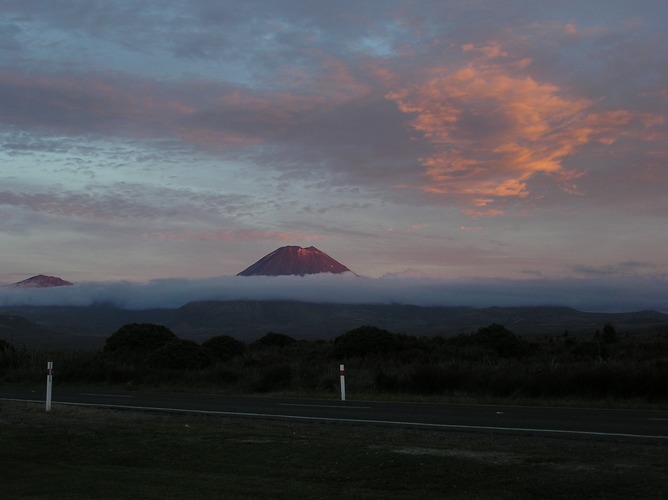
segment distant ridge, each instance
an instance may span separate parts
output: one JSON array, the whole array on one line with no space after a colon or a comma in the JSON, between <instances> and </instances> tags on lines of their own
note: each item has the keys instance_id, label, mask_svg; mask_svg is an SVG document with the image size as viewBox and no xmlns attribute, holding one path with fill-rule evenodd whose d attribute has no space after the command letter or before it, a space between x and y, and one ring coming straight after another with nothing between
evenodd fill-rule
<instances>
[{"instance_id":1,"label":"distant ridge","mask_svg":"<svg viewBox=\"0 0 668 500\"><path fill-rule=\"evenodd\" d=\"M65 286L71 286L74 284L58 277L44 275L40 274L7 286L7 287L18 288L43 288Z\"/></svg>"},{"instance_id":2,"label":"distant ridge","mask_svg":"<svg viewBox=\"0 0 668 500\"><path fill-rule=\"evenodd\" d=\"M215 301L190 302L177 308L134 310L120 308L112 305L72 306L0 306L0 337L18 345L15 341L28 346L46 345L61 346L102 347L106 338L123 325L130 323L157 323L168 327L180 337L201 342L218 335L229 335L245 342L251 342L270 332L282 333L299 339L330 340L362 325L372 325L389 331L418 336L449 336L476 332L480 328L494 323L505 326L517 335L564 335L565 331L577 342L593 339L596 332L609 322L619 333L663 335L668 327L668 314L652 311L641 311L621 313L590 313L566 307L491 307L487 308L407 305L397 304L352 304L314 303L285 300L243 300ZM7 316L19 317L58 334L39 331L21 321L11 320Z\"/></svg>"},{"instance_id":3,"label":"distant ridge","mask_svg":"<svg viewBox=\"0 0 668 500\"><path fill-rule=\"evenodd\" d=\"M298 246L284 246L268 254L236 276L269 276L292 275L303 276L309 274L331 273L338 274L352 271L325 253L314 247L303 248Z\"/></svg>"}]
</instances>

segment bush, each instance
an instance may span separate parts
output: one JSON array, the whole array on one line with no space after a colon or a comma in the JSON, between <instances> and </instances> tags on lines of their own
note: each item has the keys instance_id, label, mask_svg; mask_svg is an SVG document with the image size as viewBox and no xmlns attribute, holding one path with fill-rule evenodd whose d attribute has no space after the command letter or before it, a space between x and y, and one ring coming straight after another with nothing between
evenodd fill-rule
<instances>
[{"instance_id":1,"label":"bush","mask_svg":"<svg viewBox=\"0 0 668 500\"><path fill-rule=\"evenodd\" d=\"M339 393L338 363L331 354L346 358L347 386L351 395L376 391L386 393L514 398L630 398L665 404L668 399L668 335L663 330L620 336L611 344L602 337L592 338L593 333L550 336L518 337L500 325L489 325L470 334L451 338L427 338L396 334L368 325L345 333L333 341L298 341L286 335L270 333L249 348L229 336L214 337L202 345L179 339L164 326L150 324L133 324L124 326L108 339L103 350L42 350L11 347L6 341L0 341L0 383L31 385L43 383L46 362L53 360L58 384L123 384L127 386L191 387L195 390L207 390L211 387L224 388L227 392L320 391ZM233 356L241 347L245 350L228 362L220 362L215 352L222 356Z\"/></svg>"},{"instance_id":2,"label":"bush","mask_svg":"<svg viewBox=\"0 0 668 500\"><path fill-rule=\"evenodd\" d=\"M398 375L395 373L388 373L388 370L381 369L375 372L374 381L374 388L382 392L398 392L402 387L402 385Z\"/></svg>"},{"instance_id":3,"label":"bush","mask_svg":"<svg viewBox=\"0 0 668 500\"><path fill-rule=\"evenodd\" d=\"M448 371L441 366L429 365L418 365L410 372L410 388L413 392L425 394L433 394L444 393L458 382L458 378L452 376L452 371Z\"/></svg>"},{"instance_id":4,"label":"bush","mask_svg":"<svg viewBox=\"0 0 668 500\"><path fill-rule=\"evenodd\" d=\"M373 354L385 354L391 352L396 351L399 345L399 337L398 335L373 326L361 326L342 335L336 338L332 354L335 358L358 357L363 357Z\"/></svg>"},{"instance_id":5,"label":"bush","mask_svg":"<svg viewBox=\"0 0 668 500\"><path fill-rule=\"evenodd\" d=\"M282 363L280 364L261 368L258 374L256 381L252 384L251 389L260 392L269 392L288 388L290 386L292 379L292 370L289 364Z\"/></svg>"},{"instance_id":6,"label":"bush","mask_svg":"<svg viewBox=\"0 0 668 500\"><path fill-rule=\"evenodd\" d=\"M211 351L216 358L222 361L226 361L235 357L243 355L245 348L244 344L231 336L221 335L212 338L204 342L201 346Z\"/></svg>"},{"instance_id":7,"label":"bush","mask_svg":"<svg viewBox=\"0 0 668 500\"><path fill-rule=\"evenodd\" d=\"M515 357L519 357L527 353L530 346L525 340L508 330L504 326L497 324L493 324L481 328L475 333L453 337L450 341L451 344L462 347L477 347L503 358Z\"/></svg>"},{"instance_id":8,"label":"bush","mask_svg":"<svg viewBox=\"0 0 668 500\"><path fill-rule=\"evenodd\" d=\"M125 325L120 328L106 340L103 350L106 353L113 353L115 356L132 363L136 363L144 361L149 354L171 341L177 340L176 335L165 326L147 323L140 324L134 323Z\"/></svg>"},{"instance_id":9,"label":"bush","mask_svg":"<svg viewBox=\"0 0 668 500\"><path fill-rule=\"evenodd\" d=\"M148 355L147 359L147 363L150 368L181 370L192 370L204 368L210 364L212 360L205 349L194 341L177 339L170 341Z\"/></svg>"},{"instance_id":10,"label":"bush","mask_svg":"<svg viewBox=\"0 0 668 500\"><path fill-rule=\"evenodd\" d=\"M211 383L220 386L231 386L239 381L243 377L239 370L232 369L222 364L217 364L206 370L204 379L207 383Z\"/></svg>"},{"instance_id":11,"label":"bush","mask_svg":"<svg viewBox=\"0 0 668 500\"><path fill-rule=\"evenodd\" d=\"M284 334L269 332L264 336L256 341L255 345L262 347L284 347L298 341L294 338Z\"/></svg>"},{"instance_id":12,"label":"bush","mask_svg":"<svg viewBox=\"0 0 668 500\"><path fill-rule=\"evenodd\" d=\"M12 344L7 341L3 339L0 339L0 353L10 352L14 352L14 348Z\"/></svg>"},{"instance_id":13,"label":"bush","mask_svg":"<svg viewBox=\"0 0 668 500\"><path fill-rule=\"evenodd\" d=\"M605 323L603 330L603 338L604 342L609 343L614 343L618 340L616 331L613 325L609 323Z\"/></svg>"}]
</instances>

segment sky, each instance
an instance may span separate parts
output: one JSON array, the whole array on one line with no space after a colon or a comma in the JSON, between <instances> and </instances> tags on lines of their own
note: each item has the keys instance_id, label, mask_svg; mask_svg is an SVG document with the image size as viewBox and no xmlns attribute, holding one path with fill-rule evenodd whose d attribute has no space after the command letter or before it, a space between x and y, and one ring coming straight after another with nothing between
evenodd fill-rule
<instances>
[{"instance_id":1,"label":"sky","mask_svg":"<svg viewBox=\"0 0 668 500\"><path fill-rule=\"evenodd\" d=\"M425 302L475 302L482 293L501 301L551 301L598 309L644 306L668 311L668 50L668 4L662 0L609 0L537 2L531 0L479 1L344 0L333 2L285 0L195 1L0 0L0 283L12 283L36 274L54 275L75 283L160 283L154 294L180 283L190 290L218 280L218 291L245 287L230 278L270 252L284 245L315 246L366 279L364 288L395 301L389 289L402 289Z\"/></svg>"}]
</instances>

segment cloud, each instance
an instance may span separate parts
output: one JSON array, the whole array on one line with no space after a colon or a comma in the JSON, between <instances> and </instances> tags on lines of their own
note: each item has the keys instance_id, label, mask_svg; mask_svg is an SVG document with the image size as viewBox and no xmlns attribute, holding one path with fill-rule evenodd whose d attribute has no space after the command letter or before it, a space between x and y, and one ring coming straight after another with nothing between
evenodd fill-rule
<instances>
[{"instance_id":1,"label":"cloud","mask_svg":"<svg viewBox=\"0 0 668 500\"><path fill-rule=\"evenodd\" d=\"M5 266L23 269L40 266L46 252L55 272L96 277L209 276L212 269L236 271L257 242L329 238L333 248L353 252L375 276L410 268L432 275L516 275L528 267L553 277L566 270L585 279L615 272L615 262L631 259L663 262L661 232L668 207L666 203L668 144L665 107L668 66L663 19L667 6L654 0L641 8L621 1L590 9L513 1L493 10L478 2L341 1L327 4L288 0L245 0L182 2L97 2L78 0L4 2L0 31L0 229L6 237ZM575 262L601 263L602 268L572 268ZM490 216L484 225L469 219Z\"/></svg>"},{"instance_id":2,"label":"cloud","mask_svg":"<svg viewBox=\"0 0 668 500\"><path fill-rule=\"evenodd\" d=\"M240 229L236 230L196 231L190 230L175 232L160 232L144 233L145 239L155 239L163 241L224 241L241 242L246 241L269 240L279 242L289 243L297 241L302 242L314 242L326 239L324 236L313 235L305 232L292 232L268 231L245 229Z\"/></svg>"},{"instance_id":3,"label":"cloud","mask_svg":"<svg viewBox=\"0 0 668 500\"><path fill-rule=\"evenodd\" d=\"M359 185L385 199L455 206L470 216L495 216L509 213L514 205L542 198L546 185L555 185L565 193L579 194L592 157L595 162L620 139L666 144L665 117L654 112L615 107L590 92L581 92L574 82L558 82L537 63L542 53L526 49L517 33L497 41L476 32L472 42L455 44L445 39L435 39L447 62L437 65L433 48L411 47L423 68L415 71L412 58L393 50L393 57L361 56L333 43L331 37L345 29L340 23L308 8L290 5L294 18L286 25L271 17L275 9L262 10L261 22L275 27L249 45L248 52L266 62L253 68L266 77L240 81L210 73L205 77L158 78L146 71L141 79L127 70L89 70L11 69L0 74L0 121L16 128L87 139L92 135L138 140L174 140L226 159L245 158L258 170L272 170L292 179L317 178L334 185ZM223 53L251 36L252 26L229 21L243 18L244 6L219 11L212 3L193 9L175 32L174 44L209 43ZM368 29L362 38L387 37L388 43L402 40L410 30L397 11L386 11L389 24L374 23L368 9L353 8L348 16ZM81 28L92 37L119 44L109 26L130 12L115 6L107 19L89 5L81 14ZM216 26L226 26L245 33L238 41L226 36L212 40ZM55 12L51 21L59 29L70 30L78 24ZM150 9L135 9L135 20L158 15ZM8 143L18 151L30 141ZM560 33L573 32L572 26L561 24ZM146 58L150 46L138 51ZM162 15L174 22L172 11ZM202 41L192 33L206 33ZM428 18L419 8L416 17ZM408 121L416 136L405 128ZM132 35L137 43L143 35ZM300 61L292 64L289 55Z\"/></svg>"},{"instance_id":4,"label":"cloud","mask_svg":"<svg viewBox=\"0 0 668 500\"><path fill-rule=\"evenodd\" d=\"M79 219L102 220L122 220L135 221L139 220L185 218L195 215L203 216L208 213L232 216L239 211L250 210L255 202L248 196L232 194L220 194L214 192L162 187L154 188L140 184L123 182L104 186L88 185L84 192L55 188L42 191L28 192L16 189L8 190L0 190L0 206L9 206L27 211Z\"/></svg>"},{"instance_id":5,"label":"cloud","mask_svg":"<svg viewBox=\"0 0 668 500\"><path fill-rule=\"evenodd\" d=\"M132 202L106 196L97 197L89 193L71 192L60 192L25 193L6 191L0 191L0 205L10 206L32 212L76 218L104 219L115 218L152 218L154 210L145 203Z\"/></svg>"},{"instance_id":6,"label":"cloud","mask_svg":"<svg viewBox=\"0 0 668 500\"><path fill-rule=\"evenodd\" d=\"M506 60L509 55L496 44L486 46L463 45L464 52L475 54L474 59L464 66L457 68L433 68L426 80L407 88L387 93L387 98L396 102L402 112L412 116L411 126L434 145L435 152L422 159L425 182L419 189L441 198L445 204L459 203L465 213L478 216L500 215L505 212L505 203L541 195L532 191L531 181L538 176L549 178L567 192L578 193L576 180L584 174L584 169L569 168L564 161L588 143L609 146L622 138L656 141L662 134L654 130L664 124L664 117L653 113L642 113L624 109L597 110L597 103L590 99L578 97L554 84L537 81L525 71L524 64L518 66Z\"/></svg>"},{"instance_id":7,"label":"cloud","mask_svg":"<svg viewBox=\"0 0 668 500\"><path fill-rule=\"evenodd\" d=\"M616 265L592 266L578 265L573 268L574 272L580 275L593 277L596 276L636 276L644 271L655 272L660 271L661 267L651 263L642 262L633 260L629 260Z\"/></svg>"},{"instance_id":8,"label":"cloud","mask_svg":"<svg viewBox=\"0 0 668 500\"><path fill-rule=\"evenodd\" d=\"M373 279L357 277L348 272L342 275L314 275L302 277L285 276L271 277L246 277L228 276L197 280L180 279L158 280L140 283L128 282L80 283L73 286L41 289L22 289L0 288L0 306L21 305L45 306L50 305L86 306L94 304L109 303L131 309L160 308L175 308L192 301L207 300L292 300L321 303L406 304L426 306L472 306L476 307L556 305L573 307L580 310L606 312L651 309L668 312L668 304L664 292L668 281L667 277L639 278L600 276L595 280L581 279L548 280L544 279L524 280L490 279L446 280L431 279L409 272Z\"/></svg>"},{"instance_id":9,"label":"cloud","mask_svg":"<svg viewBox=\"0 0 668 500\"><path fill-rule=\"evenodd\" d=\"M329 165L334 157L342 164L350 160L341 156L344 151L368 162L369 153L382 155L378 162L388 161L401 150L401 144L397 145L397 134L406 135L398 123L388 138L388 128L394 122L386 115L392 111L378 91L372 92L370 85L374 77L361 70L357 76L349 65L326 54L321 54L309 76L298 89L282 90L244 88L224 82L184 80L177 83L137 77L124 73L89 73L82 75L14 72L0 73L0 92L5 98L0 103L0 121L24 133L7 137L4 144L13 152L39 151L70 152L76 146L64 140L38 139L36 131L89 141L92 137L131 140L177 140L223 157L234 158L234 153L244 152L265 161L262 156L275 157L278 148L287 156L283 165L278 156L278 168L288 163L305 171L312 167L314 157L319 156Z\"/></svg>"}]
</instances>

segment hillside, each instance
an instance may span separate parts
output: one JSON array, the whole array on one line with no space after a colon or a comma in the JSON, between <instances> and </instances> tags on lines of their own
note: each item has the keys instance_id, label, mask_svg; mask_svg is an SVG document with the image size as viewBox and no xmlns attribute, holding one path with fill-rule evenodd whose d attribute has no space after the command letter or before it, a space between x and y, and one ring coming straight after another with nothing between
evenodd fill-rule
<instances>
[{"instance_id":1,"label":"hillside","mask_svg":"<svg viewBox=\"0 0 668 500\"><path fill-rule=\"evenodd\" d=\"M45 337L51 342L62 342L64 346L101 346L107 337L122 325L129 323L155 323L165 325L181 337L201 341L216 335L231 335L243 341L252 341L271 331L290 335L299 339L331 339L361 325L372 325L395 332L421 336L448 336L475 331L479 328L494 323L502 324L516 334L560 334L567 330L571 333L593 333L607 323L613 324L618 332L645 330L668 330L668 315L652 311L642 311L630 313L590 313L564 307L537 307L489 308L479 309L471 307L424 307L407 305L339 304L323 304L287 301L205 301L189 303L176 309L126 310L109 305L85 307L42 307L34 306L0 307L0 315L20 316L44 331L33 329L29 335L21 333L21 339L30 345ZM19 339L19 333L6 328L0 331L0 337L7 338L10 334Z\"/></svg>"},{"instance_id":2,"label":"hillside","mask_svg":"<svg viewBox=\"0 0 668 500\"><path fill-rule=\"evenodd\" d=\"M0 316L0 339L6 340L16 347L26 346L45 347L67 344L67 340L63 334L45 327L20 316L4 314Z\"/></svg>"}]
</instances>

